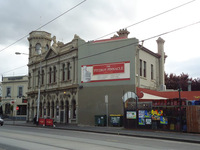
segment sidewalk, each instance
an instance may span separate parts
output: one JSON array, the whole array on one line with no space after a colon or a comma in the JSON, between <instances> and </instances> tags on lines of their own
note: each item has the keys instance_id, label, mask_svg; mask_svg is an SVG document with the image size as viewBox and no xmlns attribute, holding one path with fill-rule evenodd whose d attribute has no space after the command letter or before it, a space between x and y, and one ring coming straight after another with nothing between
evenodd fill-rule
<instances>
[{"instance_id":1,"label":"sidewalk","mask_svg":"<svg viewBox=\"0 0 200 150\"><path fill-rule=\"evenodd\" d=\"M177 141L184 142L195 143L200 144L200 134L192 133L173 132L167 131L148 130L132 129L125 129L122 127L108 127L90 126L80 126L72 125L58 124L57 123L55 127L48 126L44 126L44 127L40 125L38 126L34 124L31 122L27 123L24 121L12 121L6 120L5 123L5 125L27 126L31 127L48 128L55 129L70 130L77 131L92 132L96 133L109 134L120 135L137 137L146 138L162 139L167 140Z\"/></svg>"}]
</instances>

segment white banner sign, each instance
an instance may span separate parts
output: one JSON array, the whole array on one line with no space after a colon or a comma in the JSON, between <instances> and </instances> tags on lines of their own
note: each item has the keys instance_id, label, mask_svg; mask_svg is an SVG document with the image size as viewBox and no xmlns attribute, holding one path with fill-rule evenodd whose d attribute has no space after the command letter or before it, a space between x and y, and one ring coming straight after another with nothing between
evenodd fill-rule
<instances>
[{"instance_id":1,"label":"white banner sign","mask_svg":"<svg viewBox=\"0 0 200 150\"><path fill-rule=\"evenodd\" d=\"M82 83L89 82L98 82L109 81L126 80L130 80L130 61L126 61L128 62L122 62L110 63L102 64L90 65L86 65L81 67L81 81Z\"/></svg>"}]
</instances>

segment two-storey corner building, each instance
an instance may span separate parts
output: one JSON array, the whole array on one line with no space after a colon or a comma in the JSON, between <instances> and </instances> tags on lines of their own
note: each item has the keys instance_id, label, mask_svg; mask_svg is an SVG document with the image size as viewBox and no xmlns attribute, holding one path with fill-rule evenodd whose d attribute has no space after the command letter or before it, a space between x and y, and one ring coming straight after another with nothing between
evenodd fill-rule
<instances>
[{"instance_id":1,"label":"two-storey corner building","mask_svg":"<svg viewBox=\"0 0 200 150\"><path fill-rule=\"evenodd\" d=\"M28 81L28 76L12 76L8 77L3 77L2 80L2 98L1 105L2 111L0 111L1 114L0 115L5 115L11 117L13 117L17 119L21 119L26 120L27 108L27 94L26 96Z\"/></svg>"},{"instance_id":2,"label":"two-storey corner building","mask_svg":"<svg viewBox=\"0 0 200 150\"><path fill-rule=\"evenodd\" d=\"M95 115L107 115L115 114L126 115L124 112L124 105L128 105L128 104L132 107L135 103L124 104L125 101L131 98L134 98L137 92L137 87L138 87L156 90L165 90L164 75L164 63L165 57L163 45L164 44L164 40L160 38L157 40L158 46L158 54L151 51L139 44L139 40L135 38L128 38L129 31L123 29L118 32L118 36L115 36L110 39L101 40L97 41L86 42L83 40L79 40L78 61L78 80L79 87L78 98L79 96L78 104L79 102L78 113L79 119L78 123L85 125L93 125L97 123L95 119ZM131 94L129 97L129 92Z\"/></svg>"},{"instance_id":3,"label":"two-storey corner building","mask_svg":"<svg viewBox=\"0 0 200 150\"><path fill-rule=\"evenodd\" d=\"M78 85L77 73L78 67L77 61L78 53L78 36L75 35L72 41L65 44L61 42L57 42L55 36L51 37L51 34L43 31L34 31L30 33L28 38L29 44L29 61L28 66L29 70L28 81L28 120L32 121L34 117L37 113L37 109L38 93L40 89L39 118L50 118L59 123L77 123L78 94L77 95Z\"/></svg>"}]
</instances>

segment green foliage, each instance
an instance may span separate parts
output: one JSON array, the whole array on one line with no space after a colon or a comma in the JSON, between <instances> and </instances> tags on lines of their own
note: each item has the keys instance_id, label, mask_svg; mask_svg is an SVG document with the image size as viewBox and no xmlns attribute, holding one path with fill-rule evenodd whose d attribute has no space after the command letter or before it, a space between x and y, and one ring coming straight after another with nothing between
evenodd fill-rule
<instances>
[{"instance_id":1,"label":"green foliage","mask_svg":"<svg viewBox=\"0 0 200 150\"><path fill-rule=\"evenodd\" d=\"M180 88L178 87L182 88L183 91L187 91L188 89L188 81L192 81L191 88L192 86L192 91L200 91L200 78L195 79L189 78L189 75L187 74L181 73L183 74L178 75L172 74L174 73L168 74L165 73L165 80L166 88L168 89L172 89L176 90Z\"/></svg>"}]
</instances>

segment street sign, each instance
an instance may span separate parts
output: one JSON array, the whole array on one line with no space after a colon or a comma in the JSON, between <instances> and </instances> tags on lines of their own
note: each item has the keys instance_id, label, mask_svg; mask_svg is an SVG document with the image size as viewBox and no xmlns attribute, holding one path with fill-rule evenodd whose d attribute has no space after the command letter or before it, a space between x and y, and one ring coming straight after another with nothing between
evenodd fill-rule
<instances>
[{"instance_id":1,"label":"street sign","mask_svg":"<svg viewBox=\"0 0 200 150\"><path fill-rule=\"evenodd\" d=\"M19 107L17 105L16 110L19 110Z\"/></svg>"}]
</instances>

